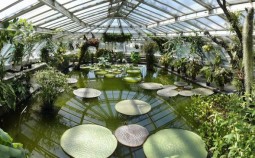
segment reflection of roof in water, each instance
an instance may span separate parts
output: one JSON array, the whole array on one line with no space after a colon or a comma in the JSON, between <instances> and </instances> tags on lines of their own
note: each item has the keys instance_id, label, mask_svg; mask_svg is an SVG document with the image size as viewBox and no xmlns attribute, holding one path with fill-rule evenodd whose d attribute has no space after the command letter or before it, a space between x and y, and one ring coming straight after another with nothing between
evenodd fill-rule
<instances>
[{"instance_id":1,"label":"reflection of roof in water","mask_svg":"<svg viewBox=\"0 0 255 158\"><path fill-rule=\"evenodd\" d=\"M169 103L157 96L148 93L124 90L120 91L117 90L113 91L107 90L109 91L100 91L103 93L98 98L89 100L83 100L77 97L71 98L62 107L58 113L57 118L59 119L52 125L47 123L47 128L43 128L38 121L38 116L33 114L26 119L25 118L21 120L21 129L22 137L26 137L28 141L34 142L35 146L32 150L32 155L40 157L40 155L46 155L49 157L65 157L65 155L59 144L61 134L67 129L78 125L90 123L104 126L112 130L112 131L125 124L138 124L146 128L151 133L153 133L160 129L169 127L189 129L184 118L182 118L174 108L169 105ZM146 102L152 106L151 111L146 114L138 116L126 116L119 113L115 110L115 104L122 100L126 100L127 99L138 99ZM127 147L120 145L115 152L116 155L121 156L127 156L131 154L142 152L142 148L140 147L130 150Z\"/></svg>"}]
</instances>

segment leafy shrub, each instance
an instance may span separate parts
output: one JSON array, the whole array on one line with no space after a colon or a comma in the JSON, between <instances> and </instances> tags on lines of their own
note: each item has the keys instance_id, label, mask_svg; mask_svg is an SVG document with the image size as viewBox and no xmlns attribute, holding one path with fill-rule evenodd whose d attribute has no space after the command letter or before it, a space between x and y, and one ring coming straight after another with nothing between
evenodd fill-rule
<instances>
[{"instance_id":1,"label":"leafy shrub","mask_svg":"<svg viewBox=\"0 0 255 158\"><path fill-rule=\"evenodd\" d=\"M46 70L42 70L35 73L35 79L40 86L41 88L39 94L40 98L42 101L44 106L47 107L52 107L57 96L64 90L68 90L68 86L66 78L67 78L65 75L58 71L54 69L48 69Z\"/></svg>"}]
</instances>

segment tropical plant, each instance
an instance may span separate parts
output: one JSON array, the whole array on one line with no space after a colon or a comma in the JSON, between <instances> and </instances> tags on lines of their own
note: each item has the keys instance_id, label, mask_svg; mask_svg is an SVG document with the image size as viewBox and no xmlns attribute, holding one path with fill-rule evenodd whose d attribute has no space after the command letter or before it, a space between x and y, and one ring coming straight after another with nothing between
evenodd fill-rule
<instances>
[{"instance_id":1,"label":"tropical plant","mask_svg":"<svg viewBox=\"0 0 255 158\"><path fill-rule=\"evenodd\" d=\"M154 42L158 45L159 51L161 54L165 54L166 53L164 48L164 44L168 41L168 39L163 37L149 36Z\"/></svg>"},{"instance_id":2,"label":"tropical plant","mask_svg":"<svg viewBox=\"0 0 255 158\"><path fill-rule=\"evenodd\" d=\"M246 106L246 102L243 101L243 98L236 95L216 95L204 97L202 96L193 97L190 105L185 107L185 113L188 118L195 118L196 130L198 134L202 137L206 144L207 148L209 152L208 157L226 157L233 158L231 157L248 158L254 158L254 152L255 146L254 142L255 136L255 128L254 123L255 119L254 114L254 110Z\"/></svg>"},{"instance_id":3,"label":"tropical plant","mask_svg":"<svg viewBox=\"0 0 255 158\"><path fill-rule=\"evenodd\" d=\"M213 50L213 45L208 43L208 44L203 45L202 49L203 49L204 52L211 52L209 51Z\"/></svg>"},{"instance_id":4,"label":"tropical plant","mask_svg":"<svg viewBox=\"0 0 255 158\"><path fill-rule=\"evenodd\" d=\"M16 107L16 95L14 90L12 86L10 86L12 85L1 81L0 84L0 106L8 107L8 109L15 109Z\"/></svg>"},{"instance_id":5,"label":"tropical plant","mask_svg":"<svg viewBox=\"0 0 255 158\"><path fill-rule=\"evenodd\" d=\"M136 65L139 63L140 59L140 53L138 52L131 52L131 54L130 58L133 64Z\"/></svg>"},{"instance_id":6,"label":"tropical plant","mask_svg":"<svg viewBox=\"0 0 255 158\"><path fill-rule=\"evenodd\" d=\"M202 66L198 61L192 60L191 62L190 60L187 64L187 75L191 77L193 79L195 79L199 72L202 67Z\"/></svg>"},{"instance_id":7,"label":"tropical plant","mask_svg":"<svg viewBox=\"0 0 255 158\"><path fill-rule=\"evenodd\" d=\"M213 73L213 69L212 66L206 66L202 67L203 68L199 71L205 76L206 79L206 83L208 87L210 84L213 80L213 75L212 77Z\"/></svg>"},{"instance_id":8,"label":"tropical plant","mask_svg":"<svg viewBox=\"0 0 255 158\"><path fill-rule=\"evenodd\" d=\"M48 63L49 63L50 59L50 55L53 54L54 54L54 45L53 41L49 38L47 38L46 41L45 46L41 49L41 53L40 56L42 61Z\"/></svg>"},{"instance_id":9,"label":"tropical plant","mask_svg":"<svg viewBox=\"0 0 255 158\"><path fill-rule=\"evenodd\" d=\"M221 90L223 90L225 84L231 81L232 79L233 74L232 73L231 71L225 68L221 67L216 67L214 70L213 75L213 79L215 83L220 89Z\"/></svg>"},{"instance_id":10,"label":"tropical plant","mask_svg":"<svg viewBox=\"0 0 255 158\"><path fill-rule=\"evenodd\" d=\"M111 65L106 58L102 57L99 57L98 60L99 61L97 65L98 66L102 69L109 68L111 67Z\"/></svg>"},{"instance_id":11,"label":"tropical plant","mask_svg":"<svg viewBox=\"0 0 255 158\"><path fill-rule=\"evenodd\" d=\"M65 90L68 90L69 86L68 88L67 79L66 81L67 76L66 76L60 72L54 69L48 69L44 70L38 71L35 73L35 79L40 86L39 96L45 108L52 108L55 100L60 93Z\"/></svg>"},{"instance_id":12,"label":"tropical plant","mask_svg":"<svg viewBox=\"0 0 255 158\"><path fill-rule=\"evenodd\" d=\"M0 154L2 158L26 158L27 156L27 152L23 149L23 145L20 143L15 143L14 144L13 139L8 133L4 132L0 127Z\"/></svg>"},{"instance_id":13,"label":"tropical plant","mask_svg":"<svg viewBox=\"0 0 255 158\"><path fill-rule=\"evenodd\" d=\"M166 53L162 55L159 60L159 63L163 65L166 70L173 59L173 57L169 54L171 53Z\"/></svg>"},{"instance_id":14,"label":"tropical plant","mask_svg":"<svg viewBox=\"0 0 255 158\"><path fill-rule=\"evenodd\" d=\"M156 61L155 56L154 58L154 54L158 51L158 45L154 42L149 42L145 44L144 47L144 51L146 55L146 61L147 69L149 70L153 70L154 66L154 64Z\"/></svg>"},{"instance_id":15,"label":"tropical plant","mask_svg":"<svg viewBox=\"0 0 255 158\"><path fill-rule=\"evenodd\" d=\"M188 59L186 58L179 58L181 59L176 59L174 62L174 66L177 68L177 72L180 73L181 72L185 74L186 74Z\"/></svg>"}]
</instances>

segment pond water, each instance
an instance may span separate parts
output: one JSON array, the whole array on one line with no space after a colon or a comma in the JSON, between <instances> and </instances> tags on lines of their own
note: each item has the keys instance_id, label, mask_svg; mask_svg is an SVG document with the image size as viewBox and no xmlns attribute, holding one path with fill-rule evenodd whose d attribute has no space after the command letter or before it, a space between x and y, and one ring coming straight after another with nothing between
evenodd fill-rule
<instances>
[{"instance_id":1,"label":"pond water","mask_svg":"<svg viewBox=\"0 0 255 158\"><path fill-rule=\"evenodd\" d=\"M25 103L29 106L23 114L14 114L3 121L1 125L3 129L9 133L13 137L16 142L20 142L24 144L24 148L28 149L29 152L33 158L44 158L46 157L53 158L57 157L66 158L70 157L60 148L60 139L65 130L78 125L91 123L104 126L113 131L117 129L119 126L127 124L139 124L146 128L152 134L159 130L166 128L179 128L192 130L193 127L192 118L186 118L184 107L188 105L190 100L188 97L183 97L179 96L171 98L163 98L158 96L155 91L144 90L139 87L138 84L130 84L123 81L120 75L116 78L110 79L96 78L93 72L84 71L74 72L67 73L70 77L74 77L78 79L78 83L73 85L73 89L87 87L98 89L102 92L101 96L96 99L82 99L75 96L71 92L60 95L55 103L58 108L55 113L41 113L40 103L36 97L31 98L29 102ZM152 110L148 113L140 116L126 116L119 113L115 110L115 104L124 99L138 99L148 103L152 106ZM143 81L148 82L156 82L164 84L173 84L174 81L180 81L180 78L172 74L166 73L159 69L154 72L146 72L146 68L144 66L140 66L142 71ZM143 158L145 156L141 147L132 148L124 146L119 143L117 148L111 157L122 158L129 157Z\"/></svg>"}]
</instances>

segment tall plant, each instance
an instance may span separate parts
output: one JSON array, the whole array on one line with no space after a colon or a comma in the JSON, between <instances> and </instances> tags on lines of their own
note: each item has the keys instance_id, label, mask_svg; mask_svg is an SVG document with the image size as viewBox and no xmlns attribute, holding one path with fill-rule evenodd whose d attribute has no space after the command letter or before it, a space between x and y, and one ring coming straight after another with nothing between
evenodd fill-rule
<instances>
[{"instance_id":1,"label":"tall plant","mask_svg":"<svg viewBox=\"0 0 255 158\"><path fill-rule=\"evenodd\" d=\"M158 46L155 42L149 42L145 44L144 47L144 51L146 55L146 61L147 69L149 70L153 70L154 66L154 64L156 60L154 56L154 55L158 50L159 49Z\"/></svg>"},{"instance_id":2,"label":"tall plant","mask_svg":"<svg viewBox=\"0 0 255 158\"><path fill-rule=\"evenodd\" d=\"M251 95L251 91L253 78L253 41L253 24L254 10L253 8L249 8L247 12L248 13L245 19L242 36L243 36L242 42L243 44L243 60L245 76L245 89L246 95Z\"/></svg>"}]
</instances>

